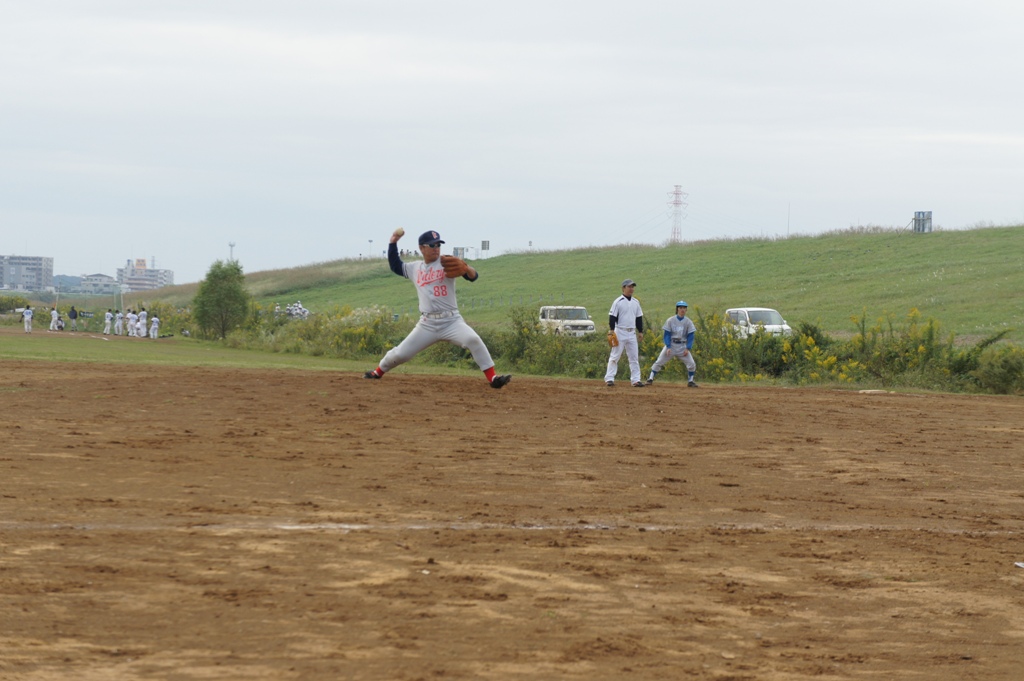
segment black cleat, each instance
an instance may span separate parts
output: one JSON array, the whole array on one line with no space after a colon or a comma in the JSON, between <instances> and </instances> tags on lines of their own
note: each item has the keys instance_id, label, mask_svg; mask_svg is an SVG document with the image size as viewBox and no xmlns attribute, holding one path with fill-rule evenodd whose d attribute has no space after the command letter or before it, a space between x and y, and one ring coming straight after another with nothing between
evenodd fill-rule
<instances>
[{"instance_id":1,"label":"black cleat","mask_svg":"<svg viewBox=\"0 0 1024 681\"><path fill-rule=\"evenodd\" d=\"M655 378L648 378L646 382L646 385L649 386L653 385L654 379Z\"/></svg>"},{"instance_id":2,"label":"black cleat","mask_svg":"<svg viewBox=\"0 0 1024 681\"><path fill-rule=\"evenodd\" d=\"M614 381L607 381L606 384L609 387L614 387Z\"/></svg>"},{"instance_id":3,"label":"black cleat","mask_svg":"<svg viewBox=\"0 0 1024 681\"><path fill-rule=\"evenodd\" d=\"M382 377L371 371L369 371L365 373L363 377L366 379L379 379Z\"/></svg>"},{"instance_id":4,"label":"black cleat","mask_svg":"<svg viewBox=\"0 0 1024 681\"><path fill-rule=\"evenodd\" d=\"M699 387L698 384L691 380L690 380L687 385L691 388L697 388Z\"/></svg>"},{"instance_id":5,"label":"black cleat","mask_svg":"<svg viewBox=\"0 0 1024 681\"><path fill-rule=\"evenodd\" d=\"M641 388L646 387L644 383L638 381L638 382L632 384L632 387Z\"/></svg>"},{"instance_id":6,"label":"black cleat","mask_svg":"<svg viewBox=\"0 0 1024 681\"><path fill-rule=\"evenodd\" d=\"M500 389L511 381L512 375L509 374L505 375L496 375L490 382L490 386L496 389Z\"/></svg>"}]
</instances>

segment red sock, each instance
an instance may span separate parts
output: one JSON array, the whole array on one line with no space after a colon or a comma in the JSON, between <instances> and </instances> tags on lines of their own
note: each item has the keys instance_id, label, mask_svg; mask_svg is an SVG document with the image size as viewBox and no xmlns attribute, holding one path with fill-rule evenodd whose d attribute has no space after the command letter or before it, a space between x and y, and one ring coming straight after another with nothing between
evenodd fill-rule
<instances>
[{"instance_id":1,"label":"red sock","mask_svg":"<svg viewBox=\"0 0 1024 681\"><path fill-rule=\"evenodd\" d=\"M378 366L372 373L379 377L383 376L384 373L382 369Z\"/></svg>"},{"instance_id":2,"label":"red sock","mask_svg":"<svg viewBox=\"0 0 1024 681\"><path fill-rule=\"evenodd\" d=\"M494 367L492 367L485 370L484 371L485 376L489 382L493 381L496 373Z\"/></svg>"}]
</instances>

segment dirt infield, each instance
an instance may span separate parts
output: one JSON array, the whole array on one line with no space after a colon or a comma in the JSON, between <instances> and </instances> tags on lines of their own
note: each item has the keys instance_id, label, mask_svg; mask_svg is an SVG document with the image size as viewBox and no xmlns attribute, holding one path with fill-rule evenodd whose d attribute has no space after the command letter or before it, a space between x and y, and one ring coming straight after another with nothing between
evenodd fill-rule
<instances>
[{"instance_id":1,"label":"dirt infield","mask_svg":"<svg viewBox=\"0 0 1024 681\"><path fill-rule=\"evenodd\" d=\"M7 680L270 679L322 680L549 679L1019 679L1024 652L1024 540L1024 402L1018 398L842 392L830 390L660 384L643 390L588 381L517 378L503 391L490 390L480 377L434 378L397 373L371 383L354 374L5 362L0 387L3 430L0 470L0 678Z\"/></svg>"}]
</instances>

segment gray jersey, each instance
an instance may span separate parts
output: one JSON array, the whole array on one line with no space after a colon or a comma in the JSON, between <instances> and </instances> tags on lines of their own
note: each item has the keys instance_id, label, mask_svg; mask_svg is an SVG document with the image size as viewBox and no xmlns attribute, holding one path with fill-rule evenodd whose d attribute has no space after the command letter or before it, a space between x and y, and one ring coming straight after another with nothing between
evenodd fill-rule
<instances>
[{"instance_id":1,"label":"gray jersey","mask_svg":"<svg viewBox=\"0 0 1024 681\"><path fill-rule=\"evenodd\" d=\"M684 317L680 320L677 315L673 315L666 320L662 328L670 334L671 338L671 345L673 350L687 348L687 338L690 333L695 333L696 329L694 324L689 317Z\"/></svg>"},{"instance_id":2,"label":"gray jersey","mask_svg":"<svg viewBox=\"0 0 1024 681\"><path fill-rule=\"evenodd\" d=\"M441 261L437 259L432 263L417 261L402 264L404 276L413 282L417 290L419 302L419 309L422 314L453 313L458 313L458 307L456 297L456 280L446 277Z\"/></svg>"}]
</instances>

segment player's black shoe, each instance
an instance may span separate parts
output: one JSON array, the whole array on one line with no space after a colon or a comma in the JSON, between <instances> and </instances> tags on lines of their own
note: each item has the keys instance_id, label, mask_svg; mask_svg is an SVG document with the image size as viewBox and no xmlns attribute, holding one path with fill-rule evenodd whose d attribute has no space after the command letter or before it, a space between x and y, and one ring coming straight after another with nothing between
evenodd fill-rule
<instances>
[{"instance_id":1,"label":"player's black shoe","mask_svg":"<svg viewBox=\"0 0 1024 681\"><path fill-rule=\"evenodd\" d=\"M633 387L642 388L647 386L643 383L638 381L638 382L632 384Z\"/></svg>"},{"instance_id":2,"label":"player's black shoe","mask_svg":"<svg viewBox=\"0 0 1024 681\"><path fill-rule=\"evenodd\" d=\"M646 381L646 385L649 386L653 385L654 380L653 376L652 378L648 378Z\"/></svg>"},{"instance_id":3,"label":"player's black shoe","mask_svg":"<svg viewBox=\"0 0 1024 681\"><path fill-rule=\"evenodd\" d=\"M490 385L492 388L499 389L510 382L513 376L509 375L497 375L490 381Z\"/></svg>"},{"instance_id":4,"label":"player's black shoe","mask_svg":"<svg viewBox=\"0 0 1024 681\"><path fill-rule=\"evenodd\" d=\"M697 383L696 383L692 380L690 380L687 385L692 388L697 388L699 387Z\"/></svg>"},{"instance_id":5,"label":"player's black shoe","mask_svg":"<svg viewBox=\"0 0 1024 681\"><path fill-rule=\"evenodd\" d=\"M614 387L614 381L607 381L606 384L609 387Z\"/></svg>"},{"instance_id":6,"label":"player's black shoe","mask_svg":"<svg viewBox=\"0 0 1024 681\"><path fill-rule=\"evenodd\" d=\"M374 371L369 371L365 373L364 374L363 378L368 379L379 379L382 377L373 372Z\"/></svg>"}]
</instances>

